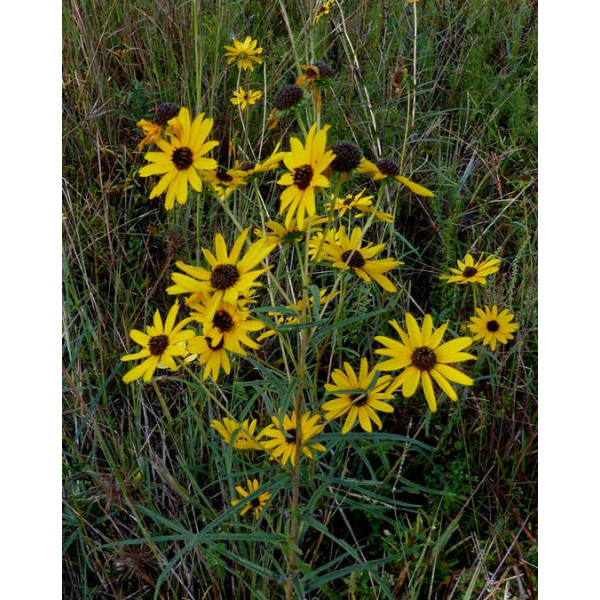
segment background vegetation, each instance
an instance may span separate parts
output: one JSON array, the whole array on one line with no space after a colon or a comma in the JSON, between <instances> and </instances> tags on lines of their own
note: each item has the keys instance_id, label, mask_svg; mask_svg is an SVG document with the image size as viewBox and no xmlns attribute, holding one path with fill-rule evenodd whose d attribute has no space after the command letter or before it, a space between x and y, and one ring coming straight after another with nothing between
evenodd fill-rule
<instances>
[{"instance_id":1,"label":"background vegetation","mask_svg":"<svg viewBox=\"0 0 600 600\"><path fill-rule=\"evenodd\" d=\"M175 375L162 378L157 387L123 384L120 356L132 349L128 330L142 327L158 307L164 315L172 300L165 293L176 260L196 261L198 247L210 247L215 233L229 227L226 217L208 197L166 213L162 197L149 202L151 183L137 176L143 162L136 123L162 102L174 101L216 119L212 137L221 143L213 157L230 166L238 148L251 146L264 157L281 141L299 133L293 120L284 118L277 129L267 132L265 123L275 91L298 76L298 63L326 62L336 74L325 93L321 122L331 124L329 139L354 139L369 158L392 154L403 159L403 173L436 192L426 201L399 189L382 209L396 213L392 254L402 258L405 293L394 307L359 285L344 319L385 308L376 318L344 329L344 338L330 349L338 361L343 347L369 354L372 338L390 318L399 318L404 310L433 313L441 321L472 310L463 289L441 282L437 277L468 251L502 257L502 268L481 293L485 302L505 305L521 324L514 341L494 353L479 351L476 384L455 403L443 402L433 417L421 396L396 401L394 415L386 418L383 438L350 433L346 447L332 445L338 471L307 478L307 527L301 543L302 572L293 585L306 598L532 598L536 597L537 340L536 3L522 1L466 2L358 0L337 5L315 28L310 19L317 7L311 2L105 0L64 0L63 272L64 480L64 598L281 598L285 576L285 512L269 515L258 529L229 508L234 485L239 485L239 459L208 427L218 411L200 386ZM238 68L227 66L222 46L248 35L258 39L267 61L250 79L265 92L265 104L253 106L245 129L229 99L238 82ZM249 415L256 401L268 394L250 363L239 361L231 376L218 385L232 412ZM240 196L233 208L241 223L259 225L252 203ZM268 184L259 190L273 217L277 210L280 187ZM271 481L272 492L288 493L284 473Z\"/></svg>"}]
</instances>

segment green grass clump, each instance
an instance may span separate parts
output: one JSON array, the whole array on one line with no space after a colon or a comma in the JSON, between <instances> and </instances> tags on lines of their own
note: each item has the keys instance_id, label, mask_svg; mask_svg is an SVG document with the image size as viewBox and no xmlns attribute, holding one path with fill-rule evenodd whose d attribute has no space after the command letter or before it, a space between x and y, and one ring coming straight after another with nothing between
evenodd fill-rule
<instances>
[{"instance_id":1,"label":"green grass clump","mask_svg":"<svg viewBox=\"0 0 600 600\"><path fill-rule=\"evenodd\" d=\"M332 2L330 12L314 23L320 1L98 2L86 0L64 4L63 369L64 510L63 591L64 598L478 598L535 597L537 592L537 167L536 163L537 15L534 3ZM353 222L369 229L365 241L386 244L383 254L406 263L387 273L398 290L394 294L326 264L305 262L304 239L273 252L251 316L275 327L277 315L293 316L286 300L312 299L316 305L245 356L232 358L231 375L204 381L197 361L174 372L159 370L150 384L124 384L121 377L134 365L119 358L136 351L128 332L148 326L157 308L164 317L175 299L166 292L178 261L206 267L201 248L211 249L219 232L230 246L239 234L235 224L260 230L266 221L277 220L282 186L275 183L287 169L261 175L220 203L209 187L166 212L163 196L148 200L157 179L138 175L147 162L137 148L142 136L136 124L163 102L174 102L215 121L209 138L220 142L210 155L224 168L267 158L280 142L283 153L315 122L329 126L328 145L340 139L356 142L367 159L394 158L405 176L435 192L431 198L416 195L400 184L381 184L356 173L346 183L330 178L341 194L366 190L381 211L394 215L392 224L365 216ZM431 313L436 328L449 321L445 341L466 335L474 307L494 304L509 310L519 324L514 339L494 350L476 343L468 349L477 359L457 366L475 380L473 386L457 386L457 403L442 395L435 413L428 411L421 387L411 399L395 393L393 414L379 413L384 428L365 434L358 425L342 436L343 418L331 421L313 440L327 448L294 468L269 459L261 449L239 452L210 426L215 418L257 419L262 429L279 410L291 414L300 404L314 413L333 396L324 392L332 372L367 357L370 369L379 361L377 336L398 337L388 322ZM322 110L311 94L270 129L274 95L317 61L328 65L334 74L321 88ZM468 254L501 258L500 269L481 287L451 285L439 279ZM227 64L224 46L249 35L259 42L264 63L250 72ZM258 520L231 503L254 477L270 497ZM263 91L263 98L241 113L229 100L239 85ZM322 312L317 290L335 287L340 295ZM201 324L188 324L200 335Z\"/></svg>"}]
</instances>

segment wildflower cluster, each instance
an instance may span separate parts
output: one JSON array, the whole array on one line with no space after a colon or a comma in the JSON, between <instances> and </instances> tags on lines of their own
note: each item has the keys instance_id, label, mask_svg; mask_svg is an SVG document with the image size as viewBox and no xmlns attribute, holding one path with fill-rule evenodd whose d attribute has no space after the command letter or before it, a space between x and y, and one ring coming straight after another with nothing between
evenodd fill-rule
<instances>
[{"instance_id":1,"label":"wildflower cluster","mask_svg":"<svg viewBox=\"0 0 600 600\"><path fill-rule=\"evenodd\" d=\"M286 379L291 392L285 403L266 391L264 406L256 418L234 415L221 405L227 416L212 421L211 427L231 449L245 453L252 465L261 460L298 472L301 460L312 459L328 451L321 437L327 425L344 436L358 424L367 433L384 427L383 416L393 412L399 396L410 399L420 387L431 413L437 410L440 391L453 401L458 401L457 385L472 386L475 379L453 365L477 359L465 350L480 339L494 350L497 342L505 344L517 327L507 309L499 312L496 305L479 309L468 329L475 335L444 340L451 323L435 323L431 314L424 315L420 325L409 311L403 315L404 327L394 318L388 321L397 336L372 335L378 364L369 360L365 346L348 348L336 366L323 367L321 340L329 340L322 331L340 329L339 316L352 300L352 290L362 289L365 297L385 296L392 308L404 292L398 268L406 264L390 250L395 214L381 210L391 186L402 185L407 189L393 190L431 199L433 192L405 176L392 152L373 162L365 157L359 144L348 140L330 140L330 125L304 127L298 106L312 97L313 114L318 115L324 107L323 91L335 74L324 62L302 66L295 83L284 87L274 96L268 131L275 130L281 118L293 114L302 133L273 143L271 154L261 162L234 155L227 167L208 155L220 142L210 139L214 121L202 113L193 118L187 108L171 104L160 105L152 121L138 122L145 136L138 148L155 143L159 150L146 152L147 165L139 169L142 177L161 176L149 192L151 199L166 193L165 209L188 202L190 185L207 207L220 207L231 221L227 233L216 233L210 245L198 248L199 261L177 260L165 293L179 297L188 315L176 324L180 303L176 301L163 324L158 310L146 333L133 329L129 335L143 349L122 357L123 361L142 360L124 375L124 382L150 381L158 368L192 373L200 366L203 390L222 384L241 360L263 374L259 384L269 391L268 371ZM485 278L498 270L499 259L491 257L475 262L469 253L445 279L457 284L485 283ZM264 63L258 42L249 36L224 47L228 64L238 66L239 75ZM255 479L246 478L246 487L236 486L241 514L252 512L257 519L273 498ZM229 102L239 107L237 117L263 97L263 90L254 90L248 81L240 87L240 78ZM259 182L278 190L277 219L271 218ZM253 227L239 221L230 206L244 206L244 218L259 217ZM318 10L315 21L328 14L334 3L325 1ZM249 148L248 156L258 156L260 150ZM380 221L380 228L371 227L374 220ZM377 196L358 183L377 191Z\"/></svg>"}]
</instances>

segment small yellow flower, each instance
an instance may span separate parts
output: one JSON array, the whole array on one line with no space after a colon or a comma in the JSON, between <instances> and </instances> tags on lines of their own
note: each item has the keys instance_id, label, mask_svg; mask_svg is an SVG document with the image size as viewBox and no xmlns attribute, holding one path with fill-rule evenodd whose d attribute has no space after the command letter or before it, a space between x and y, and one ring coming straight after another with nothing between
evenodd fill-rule
<instances>
[{"instance_id":1,"label":"small yellow flower","mask_svg":"<svg viewBox=\"0 0 600 600\"><path fill-rule=\"evenodd\" d=\"M330 233L323 246L321 259L332 262L334 267L344 270L351 270L367 283L371 284L371 277L385 290L391 292L397 292L396 288L393 284L384 274L394 268L405 263L390 258L373 260L373 256L377 255L385 248L385 244L361 246L363 231L358 227L354 228L349 238L346 233L346 229L343 225L336 233Z\"/></svg>"},{"instance_id":2,"label":"small yellow flower","mask_svg":"<svg viewBox=\"0 0 600 600\"><path fill-rule=\"evenodd\" d=\"M325 0L319 9L315 17L315 23L318 23L320 20L324 15L329 14L331 8L334 4L336 0Z\"/></svg>"},{"instance_id":3,"label":"small yellow flower","mask_svg":"<svg viewBox=\"0 0 600 600\"><path fill-rule=\"evenodd\" d=\"M322 407L327 413L324 418L328 421L348 414L341 434L346 434L353 426L358 418L363 431L372 432L371 420L381 429L382 423L375 411L393 412L393 407L383 401L393 399L393 394L387 389L391 380L391 375L380 376L377 380L377 370L373 369L369 372L367 359L362 357L359 376L357 376L349 363L344 362L344 371L340 369L333 370L331 377L335 384L325 384L326 391L335 393L336 399L324 403Z\"/></svg>"},{"instance_id":4,"label":"small yellow flower","mask_svg":"<svg viewBox=\"0 0 600 600\"><path fill-rule=\"evenodd\" d=\"M204 156L213 148L218 145L217 141L206 142L207 138L213 125L213 119L204 119L204 113L197 116L192 123L188 109L182 106L178 116L168 121L173 131L169 142L161 138L154 140L162 152L147 152L144 158L152 163L141 168L139 173L142 178L153 175L163 175L158 183L152 190L150 194L150 200L166 192L165 208L169 210L173 208L175 200L180 204L185 204L188 197L188 183L197 191L202 191L202 182L197 170L208 170L217 168L216 160Z\"/></svg>"},{"instance_id":5,"label":"small yellow flower","mask_svg":"<svg viewBox=\"0 0 600 600\"><path fill-rule=\"evenodd\" d=\"M185 274L173 273L171 277L175 285L171 286L166 290L168 294L195 293L207 293L211 296L207 309L207 319L212 319L220 303L236 304L239 297L248 293L254 288L262 286L255 280L269 268L253 270L271 251L273 246L265 240L260 240L252 244L245 253L241 255L245 241L250 230L248 228L239 235L229 254L222 234L217 234L215 238L215 255L205 248L201 250L210 266L210 270L201 267L191 266L179 260L176 264Z\"/></svg>"},{"instance_id":6,"label":"small yellow flower","mask_svg":"<svg viewBox=\"0 0 600 600\"><path fill-rule=\"evenodd\" d=\"M194 337L188 341L188 350L197 355L199 364L204 367L203 380L205 380L210 376L215 383L217 381L221 370L228 375L231 371L231 365L227 351L224 347L224 340L222 337L219 343L214 343L209 331L206 335L198 336Z\"/></svg>"},{"instance_id":7,"label":"small yellow flower","mask_svg":"<svg viewBox=\"0 0 600 600\"><path fill-rule=\"evenodd\" d=\"M491 256L486 259L481 259L476 263L471 255L467 254L464 261L457 260L458 269L450 268L454 275L441 275L440 279L446 280L450 283L466 284L469 283L479 283L484 286L487 283L485 277L497 272L499 269L498 264L502 261Z\"/></svg>"},{"instance_id":8,"label":"small yellow flower","mask_svg":"<svg viewBox=\"0 0 600 600\"><path fill-rule=\"evenodd\" d=\"M258 519L262 510L265 506L267 501L270 497L270 492L265 492L246 503L244 509L239 513L242 515L251 510L254 510L255 517ZM259 489L259 483L257 479L251 480L247 479L247 490L240 486L236 486L236 490L242 498L246 498ZM237 499L231 502L233 507L242 501Z\"/></svg>"},{"instance_id":9,"label":"small yellow flower","mask_svg":"<svg viewBox=\"0 0 600 600\"><path fill-rule=\"evenodd\" d=\"M285 223L288 229L294 217L301 229L304 225L305 214L312 216L316 215L315 191L325 187L329 187L330 183L323 173L335 157L335 153L325 150L328 125L317 131L317 124L313 124L308 133L304 146L298 138L290 138L291 151L284 157L284 163L289 172L281 176L277 183L288 187L281 193L281 205L279 214L286 212Z\"/></svg>"},{"instance_id":10,"label":"small yellow flower","mask_svg":"<svg viewBox=\"0 0 600 600\"><path fill-rule=\"evenodd\" d=\"M300 323L300 318L304 311L305 299L301 299L293 305L285 307L297 313L297 316L291 315L286 316L282 315L277 317L276 321L277 325L290 325ZM323 307L323 305L328 303L340 293L336 292L329 294L326 288L319 291L319 307ZM277 335L277 331L273 330L267 330L258 337L256 341L261 341L272 336ZM310 315L313 309L314 303L314 297L309 295L306 310ZM269 312L268 316L274 316L281 314L276 312Z\"/></svg>"},{"instance_id":11,"label":"small yellow flower","mask_svg":"<svg viewBox=\"0 0 600 600\"><path fill-rule=\"evenodd\" d=\"M185 357L188 353L186 342L197 334L192 330L182 330L185 326L194 319L189 318L183 319L179 324L175 326L179 306L176 302L169 312L163 326L162 320L158 310L154 313L153 326L146 326L146 333L134 329L130 331L130 337L143 348L140 352L121 357L122 362L140 359L145 359L142 363L126 373L123 378L124 383L128 383L143 377L143 381L149 382L157 368L167 368L173 371L178 369L174 356Z\"/></svg>"},{"instance_id":12,"label":"small yellow flower","mask_svg":"<svg viewBox=\"0 0 600 600\"><path fill-rule=\"evenodd\" d=\"M496 343L506 344L509 340L515 338L512 334L518 327L518 323L511 323L515 316L506 309L499 313L496 304L491 307L485 306L484 309L476 308L477 316L470 317L472 324L467 325L471 332L476 334L472 340L479 340L483 338L483 345L490 345L492 351L495 351Z\"/></svg>"},{"instance_id":13,"label":"small yellow flower","mask_svg":"<svg viewBox=\"0 0 600 600\"><path fill-rule=\"evenodd\" d=\"M384 180L389 177L401 183L418 195L428 197L432 197L433 193L426 188L413 182L407 178L400 175L400 169L399 165L394 159L388 158L381 159L375 163L363 158L357 170L358 173L363 173L371 175L372 179L376 181Z\"/></svg>"},{"instance_id":14,"label":"small yellow flower","mask_svg":"<svg viewBox=\"0 0 600 600\"><path fill-rule=\"evenodd\" d=\"M189 313L191 317L202 323L204 335L208 335L209 330L213 346L217 345L223 340L225 349L232 352L245 356L246 352L242 349L241 344L253 349L258 349L259 345L248 337L247 333L264 329L265 325L260 321L250 318L250 313L246 310L238 310L238 305L220 302L214 314L209 315L210 300L203 304L196 304L189 306L197 312Z\"/></svg>"},{"instance_id":15,"label":"small yellow flower","mask_svg":"<svg viewBox=\"0 0 600 600\"><path fill-rule=\"evenodd\" d=\"M251 423L247 418L241 424L234 420L229 418L224 418L222 423L217 420L212 420L211 425L223 438L226 444L230 444L233 436L233 447L238 450L259 449L263 449L257 440L261 437L262 432L255 436L255 432L257 425L257 419L253 419Z\"/></svg>"},{"instance_id":16,"label":"small yellow flower","mask_svg":"<svg viewBox=\"0 0 600 600\"><path fill-rule=\"evenodd\" d=\"M272 245L298 242L303 240L306 236L306 231L308 224L308 219L302 228L298 226L296 219L292 219L288 227L275 221L270 221L265 223L265 227L270 230L265 236L260 229L255 229L254 232L257 236L271 241ZM318 225L325 223L329 220L325 217L314 216L311 220L311 231L313 234L322 230Z\"/></svg>"},{"instance_id":17,"label":"small yellow flower","mask_svg":"<svg viewBox=\"0 0 600 600\"><path fill-rule=\"evenodd\" d=\"M434 330L431 315L425 315L421 330L411 313L406 313L405 317L407 332L400 328L395 319L389 322L399 334L401 342L384 336L376 336L375 340L386 346L374 352L390 358L374 368L383 371L393 371L405 369L393 382L389 389L390 393L402 385L402 393L405 398L411 397L416 391L421 381L430 412L435 412L437 408L436 398L433 387L432 378L451 399L455 401L459 398L449 382L450 381L465 385L473 385L473 380L449 364L477 359L473 355L461 351L472 344L472 339L468 337L457 338L441 345L442 339L447 327L447 323Z\"/></svg>"},{"instance_id":18,"label":"small yellow flower","mask_svg":"<svg viewBox=\"0 0 600 600\"><path fill-rule=\"evenodd\" d=\"M262 91L255 91L249 90L247 91L242 88L237 88L239 90L233 91L233 95L230 101L233 105L240 105L241 110L244 110L248 105L252 105L262 98L263 94Z\"/></svg>"},{"instance_id":19,"label":"small yellow flower","mask_svg":"<svg viewBox=\"0 0 600 600\"><path fill-rule=\"evenodd\" d=\"M262 59L257 56L263 52L263 48L256 48L258 42L249 36L247 36L243 43L238 41L236 38L233 38L233 46L224 46L228 51L225 55L228 59L228 64L236 63L239 68L244 70L249 69L252 71L254 70L254 63L258 64L262 64Z\"/></svg>"},{"instance_id":20,"label":"small yellow flower","mask_svg":"<svg viewBox=\"0 0 600 600\"><path fill-rule=\"evenodd\" d=\"M266 427L261 434L274 439L263 442L264 448L268 450L274 458L280 458L284 467L288 460L295 466L297 447L297 430L298 426L295 412L290 415L284 415L283 419L272 417L273 424ZM307 412L301 416L300 427L300 437L299 444L301 452L309 458L313 458L312 450L327 451L323 444L308 442L311 438L322 432L324 426L319 424L320 415L316 414L312 416Z\"/></svg>"},{"instance_id":21,"label":"small yellow flower","mask_svg":"<svg viewBox=\"0 0 600 600\"><path fill-rule=\"evenodd\" d=\"M233 191L239 187L247 185L245 179L249 174L244 171L236 169L225 169L219 166L216 170L206 171L200 171L201 178L210 185L213 190L222 201L226 200Z\"/></svg>"}]
</instances>

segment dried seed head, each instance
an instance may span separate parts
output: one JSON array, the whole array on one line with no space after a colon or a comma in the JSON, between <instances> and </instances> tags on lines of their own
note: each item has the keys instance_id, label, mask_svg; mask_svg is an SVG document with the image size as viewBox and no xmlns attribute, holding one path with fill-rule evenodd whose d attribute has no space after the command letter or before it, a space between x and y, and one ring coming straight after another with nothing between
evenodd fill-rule
<instances>
[{"instance_id":1,"label":"dried seed head","mask_svg":"<svg viewBox=\"0 0 600 600\"><path fill-rule=\"evenodd\" d=\"M303 98L303 90L298 86L293 84L284 87L277 92L273 102L275 107L279 110L284 110L292 107L298 104Z\"/></svg>"},{"instance_id":2,"label":"dried seed head","mask_svg":"<svg viewBox=\"0 0 600 600\"><path fill-rule=\"evenodd\" d=\"M179 114L180 107L176 104L172 103L164 103L159 105L155 112L154 123L158 125L162 126L166 125L169 120L175 117Z\"/></svg>"},{"instance_id":3,"label":"dried seed head","mask_svg":"<svg viewBox=\"0 0 600 600\"><path fill-rule=\"evenodd\" d=\"M400 174L399 164L394 160L390 158L385 158L379 160L376 164L377 167L382 174L393 177Z\"/></svg>"},{"instance_id":4,"label":"dried seed head","mask_svg":"<svg viewBox=\"0 0 600 600\"><path fill-rule=\"evenodd\" d=\"M357 168L362 157L362 153L359 147L355 144L351 142L342 140L334 143L331 148L336 156L331 164L332 170L340 172L347 172Z\"/></svg>"}]
</instances>

